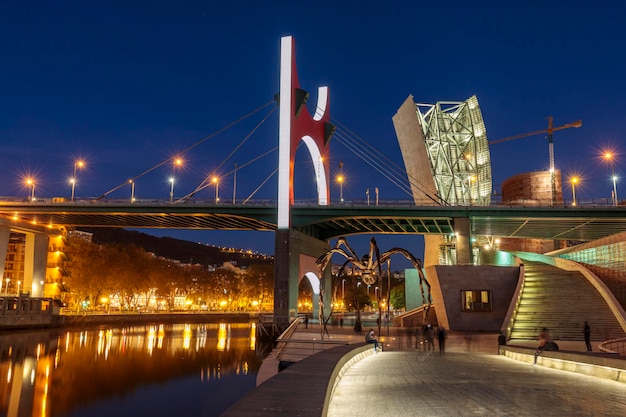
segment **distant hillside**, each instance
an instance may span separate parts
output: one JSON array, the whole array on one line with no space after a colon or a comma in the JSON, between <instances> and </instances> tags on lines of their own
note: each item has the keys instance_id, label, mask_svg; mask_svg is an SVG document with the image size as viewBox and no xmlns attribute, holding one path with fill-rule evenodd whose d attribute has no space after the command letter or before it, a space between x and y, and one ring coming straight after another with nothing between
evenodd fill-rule
<instances>
[{"instance_id":1,"label":"distant hillside","mask_svg":"<svg viewBox=\"0 0 626 417\"><path fill-rule=\"evenodd\" d=\"M168 237L157 237L144 233L122 229L106 228L80 228L80 230L93 233L93 242L99 244L109 244L114 243L133 244L157 255L165 258L177 260L183 263L198 263L204 265L221 265L225 262L235 262L239 266L248 266L252 264L272 263L274 259L268 259L239 252L225 252L216 247Z\"/></svg>"}]
</instances>

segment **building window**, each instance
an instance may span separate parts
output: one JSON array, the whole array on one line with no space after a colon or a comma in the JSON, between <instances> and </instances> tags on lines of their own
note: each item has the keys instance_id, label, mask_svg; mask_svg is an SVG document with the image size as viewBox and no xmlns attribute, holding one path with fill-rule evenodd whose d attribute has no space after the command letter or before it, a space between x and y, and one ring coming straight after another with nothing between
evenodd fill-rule
<instances>
[{"instance_id":1,"label":"building window","mask_svg":"<svg viewBox=\"0 0 626 417\"><path fill-rule=\"evenodd\" d=\"M490 290L462 290L461 295L462 311L467 312L492 312L492 295Z\"/></svg>"}]
</instances>

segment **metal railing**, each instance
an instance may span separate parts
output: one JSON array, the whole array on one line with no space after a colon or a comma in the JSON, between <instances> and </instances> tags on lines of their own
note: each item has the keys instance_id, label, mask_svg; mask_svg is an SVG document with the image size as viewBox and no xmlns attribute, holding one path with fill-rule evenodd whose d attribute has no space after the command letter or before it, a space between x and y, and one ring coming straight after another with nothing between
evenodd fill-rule
<instances>
[{"instance_id":1,"label":"metal railing","mask_svg":"<svg viewBox=\"0 0 626 417\"><path fill-rule=\"evenodd\" d=\"M136 199L132 202L128 199L117 198L113 199L99 199L87 197L75 198L73 202L66 198L54 197L37 198L31 201L27 198L7 196L0 196L0 204L23 205L85 206L96 205L123 205L144 206L164 206L168 205L199 206L277 206L277 199L255 199L231 201L224 200L216 203L214 199L190 199L183 202L172 201L164 198L154 198ZM467 204L459 204L451 205L441 204L442 207L501 207L524 208L582 208L586 209L593 208L605 208L615 206L614 200L608 198L596 198L598 199L577 200L575 206L572 199L555 204L549 199L520 199L504 202L500 200L492 200L489 205ZM412 199L380 199L376 201L358 199L345 199L341 202L331 200L329 207L365 207L369 206L398 207L415 207L434 206L433 201L429 199L420 200L416 201ZM316 199L302 199L294 201L293 206L310 207L320 206ZM616 208L626 207L626 201L620 200Z\"/></svg>"},{"instance_id":2,"label":"metal railing","mask_svg":"<svg viewBox=\"0 0 626 417\"><path fill-rule=\"evenodd\" d=\"M599 345L599 348L602 352L618 354L620 356L626 356L626 338L621 338L617 339L614 339L603 342Z\"/></svg>"}]
</instances>

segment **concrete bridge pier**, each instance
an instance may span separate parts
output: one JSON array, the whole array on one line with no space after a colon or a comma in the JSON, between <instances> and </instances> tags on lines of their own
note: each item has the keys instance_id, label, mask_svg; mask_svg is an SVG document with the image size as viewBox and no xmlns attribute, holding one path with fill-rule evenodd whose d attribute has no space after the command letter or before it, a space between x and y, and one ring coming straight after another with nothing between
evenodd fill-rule
<instances>
[{"instance_id":1,"label":"concrete bridge pier","mask_svg":"<svg viewBox=\"0 0 626 417\"><path fill-rule=\"evenodd\" d=\"M39 297L43 296L43 289L45 284L48 246L48 234L32 231L18 230L18 233L25 234L24 257L24 273L23 277L14 277L13 280L23 279L19 290L22 293L27 293ZM5 272L5 267L12 228L4 225L0 227L0 278L4 280ZM5 280L2 293L7 293L7 284ZM15 262L21 261L16 258ZM17 293L17 286L15 290Z\"/></svg>"},{"instance_id":2,"label":"concrete bridge pier","mask_svg":"<svg viewBox=\"0 0 626 417\"><path fill-rule=\"evenodd\" d=\"M471 239L470 222L468 217L456 217L454 220L454 227L456 239L456 251L457 265L469 265L473 264L472 255L472 246Z\"/></svg>"},{"instance_id":3,"label":"concrete bridge pier","mask_svg":"<svg viewBox=\"0 0 626 417\"><path fill-rule=\"evenodd\" d=\"M26 233L25 257L24 270L24 279L23 288L24 292L30 292L32 296L43 297L43 290L45 283L46 274L47 254L48 236L40 233Z\"/></svg>"},{"instance_id":4,"label":"concrete bridge pier","mask_svg":"<svg viewBox=\"0 0 626 417\"><path fill-rule=\"evenodd\" d=\"M319 256L329 249L328 243L314 238L292 229L280 229L275 232L275 283L274 306L274 323L281 330L286 329L290 322L296 318L298 313L298 291L301 282L305 277L309 279L314 293L313 300L313 316L314 322L318 317L320 303L324 304L324 314L328 316L331 306L331 272L328 268L324 273L323 282L315 278L319 276L319 270L316 261ZM321 286L322 293L316 296L316 286Z\"/></svg>"}]
</instances>

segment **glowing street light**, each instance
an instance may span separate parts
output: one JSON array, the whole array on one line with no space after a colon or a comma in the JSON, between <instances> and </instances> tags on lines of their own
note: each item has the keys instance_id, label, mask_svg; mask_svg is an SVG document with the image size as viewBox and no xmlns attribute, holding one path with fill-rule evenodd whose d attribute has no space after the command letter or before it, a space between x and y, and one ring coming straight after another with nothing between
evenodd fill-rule
<instances>
[{"instance_id":1,"label":"glowing street light","mask_svg":"<svg viewBox=\"0 0 626 417\"><path fill-rule=\"evenodd\" d=\"M30 202L34 202L35 200L35 180L32 178L27 178L26 181L27 186L31 188L31 191Z\"/></svg>"},{"instance_id":2,"label":"glowing street light","mask_svg":"<svg viewBox=\"0 0 626 417\"><path fill-rule=\"evenodd\" d=\"M618 205L618 201L616 185L617 177L616 178L614 167L615 169L615 163L614 156L612 152L605 152L604 155L604 159L608 161L611 165L612 170L612 174L611 176L613 183L613 196L612 194L613 205L616 206Z\"/></svg>"},{"instance_id":3,"label":"glowing street light","mask_svg":"<svg viewBox=\"0 0 626 417\"><path fill-rule=\"evenodd\" d=\"M170 203L172 203L174 198L174 191L175 173L176 169L182 166L183 164L183 159L180 157L174 157L172 161L173 166L173 170L172 175L169 179L170 184L171 182L170 195Z\"/></svg>"},{"instance_id":4,"label":"glowing street light","mask_svg":"<svg viewBox=\"0 0 626 417\"><path fill-rule=\"evenodd\" d=\"M572 205L575 206L576 206L576 197L575 186L578 182L580 180L576 177L575 177L571 178L572 193L573 201Z\"/></svg>"},{"instance_id":5,"label":"glowing street light","mask_svg":"<svg viewBox=\"0 0 626 417\"><path fill-rule=\"evenodd\" d=\"M340 174L337 178L337 182L339 183L340 191L340 202L344 203L343 202L344 200L343 197L343 193L342 189L343 183L343 176L341 175Z\"/></svg>"},{"instance_id":6,"label":"glowing street light","mask_svg":"<svg viewBox=\"0 0 626 417\"><path fill-rule=\"evenodd\" d=\"M218 177L214 176L212 179L212 181L215 185L215 204L218 204L219 200L219 184Z\"/></svg>"},{"instance_id":7,"label":"glowing street light","mask_svg":"<svg viewBox=\"0 0 626 417\"><path fill-rule=\"evenodd\" d=\"M70 180L71 186L71 199L72 203L74 201L75 193L76 175L78 167L79 168L83 168L85 163L81 160L78 160L74 162L73 172L73 176Z\"/></svg>"},{"instance_id":8,"label":"glowing street light","mask_svg":"<svg viewBox=\"0 0 626 417\"><path fill-rule=\"evenodd\" d=\"M344 178L343 173L343 168L344 164L342 160L339 163L339 174L337 178L337 182L339 183L340 191L340 201L342 204L344 200L343 197L343 182Z\"/></svg>"}]
</instances>

